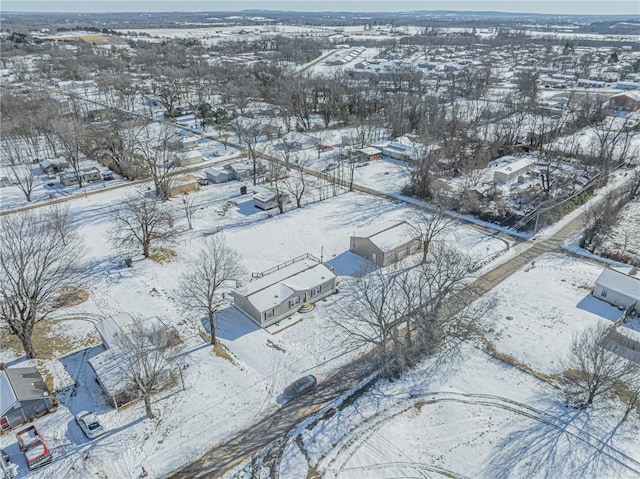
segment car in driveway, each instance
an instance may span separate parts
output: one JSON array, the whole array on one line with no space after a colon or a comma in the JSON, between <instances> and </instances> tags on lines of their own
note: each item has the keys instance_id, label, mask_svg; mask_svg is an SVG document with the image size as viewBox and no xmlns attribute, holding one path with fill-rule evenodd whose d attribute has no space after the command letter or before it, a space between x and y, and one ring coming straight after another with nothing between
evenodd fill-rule
<instances>
[{"instance_id":1,"label":"car in driveway","mask_svg":"<svg viewBox=\"0 0 640 479\"><path fill-rule=\"evenodd\" d=\"M103 427L100 423L95 413L92 412L82 411L75 416L76 421L84 433L89 439L93 439L105 433L105 431Z\"/></svg>"},{"instance_id":2,"label":"car in driveway","mask_svg":"<svg viewBox=\"0 0 640 479\"><path fill-rule=\"evenodd\" d=\"M307 375L297 380L285 388L283 393L283 397L288 400L291 400L301 396L315 389L317 384L317 380L315 376L311 375Z\"/></svg>"}]
</instances>

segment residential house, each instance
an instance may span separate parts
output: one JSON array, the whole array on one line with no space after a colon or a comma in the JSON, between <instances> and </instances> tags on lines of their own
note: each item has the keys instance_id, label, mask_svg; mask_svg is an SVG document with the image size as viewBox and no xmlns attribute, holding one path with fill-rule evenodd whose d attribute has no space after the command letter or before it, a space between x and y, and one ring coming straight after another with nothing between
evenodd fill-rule
<instances>
[{"instance_id":1,"label":"residential house","mask_svg":"<svg viewBox=\"0 0 640 479\"><path fill-rule=\"evenodd\" d=\"M15 367L7 368L4 364L0 364L0 430L3 431L20 425L37 416L47 412L53 408L50 393L39 371L34 367Z\"/></svg>"},{"instance_id":2,"label":"residential house","mask_svg":"<svg viewBox=\"0 0 640 479\"><path fill-rule=\"evenodd\" d=\"M350 251L382 267L387 266L401 260L405 257L418 252L422 250L422 242L414 229L405 220L386 228L375 232L366 236L351 236L350 241Z\"/></svg>"},{"instance_id":3,"label":"residential house","mask_svg":"<svg viewBox=\"0 0 640 479\"><path fill-rule=\"evenodd\" d=\"M69 167L69 163L63 159L46 159L41 161L39 165L42 171L47 174L51 175L52 174L58 173Z\"/></svg>"},{"instance_id":4,"label":"residential house","mask_svg":"<svg viewBox=\"0 0 640 479\"><path fill-rule=\"evenodd\" d=\"M173 136L167 140L167 147L173 150L186 152L187 151L195 148L199 145L200 138L194 135L187 131L183 130L180 133Z\"/></svg>"},{"instance_id":5,"label":"residential house","mask_svg":"<svg viewBox=\"0 0 640 479\"><path fill-rule=\"evenodd\" d=\"M336 276L332 269L313 256L306 254L259 274L254 274L254 278L248 283L234 292L234 306L245 314L262 327L266 327L295 313L305 303L314 303L334 293L336 288Z\"/></svg>"},{"instance_id":6,"label":"residential house","mask_svg":"<svg viewBox=\"0 0 640 479\"><path fill-rule=\"evenodd\" d=\"M92 167L80 170L80 176L82 179L83 183L90 183L90 182L102 180L102 175L97 167ZM78 184L78 179L75 172L70 172L60 175L60 182L65 186L72 186Z\"/></svg>"},{"instance_id":7,"label":"residential house","mask_svg":"<svg viewBox=\"0 0 640 479\"><path fill-rule=\"evenodd\" d=\"M389 144L382 148L382 153L386 156L390 158L399 160L404 161L413 161L418 157L417 152L414 146L401 141L391 141Z\"/></svg>"},{"instance_id":8,"label":"residential house","mask_svg":"<svg viewBox=\"0 0 640 479\"><path fill-rule=\"evenodd\" d=\"M610 108L617 110L634 111L640 108L640 90L634 90L630 91L627 91L611 96L609 100L609 104Z\"/></svg>"},{"instance_id":9,"label":"residential house","mask_svg":"<svg viewBox=\"0 0 640 479\"><path fill-rule=\"evenodd\" d=\"M494 181L507 184L512 182L527 173L527 172L535 162L535 160L531 158L522 158L494 170Z\"/></svg>"},{"instance_id":10,"label":"residential house","mask_svg":"<svg viewBox=\"0 0 640 479\"><path fill-rule=\"evenodd\" d=\"M118 314L106 318L96 325L96 329L101 337L105 350L93 357L88 361L95 373L98 382L107 396L107 400L116 407L132 400L138 396L137 388L128 374L127 365L132 359L135 353L129 349L123 337L141 332L145 335L142 340L145 345L144 349L149 355L155 354L171 343L172 337L171 332L161 320L155 317L142 320L142 324L138 324L138 320L127 314ZM158 388L170 383L170 368L168 363L161 358Z\"/></svg>"},{"instance_id":11,"label":"residential house","mask_svg":"<svg viewBox=\"0 0 640 479\"><path fill-rule=\"evenodd\" d=\"M196 150L188 150L179 156L179 160L180 166L189 166L204 162L203 161L203 156L201 152Z\"/></svg>"},{"instance_id":12,"label":"residential house","mask_svg":"<svg viewBox=\"0 0 640 479\"><path fill-rule=\"evenodd\" d=\"M606 267L596 281L593 296L621 308L625 308L633 307L636 312L640 313L640 278L625 274Z\"/></svg>"}]
</instances>

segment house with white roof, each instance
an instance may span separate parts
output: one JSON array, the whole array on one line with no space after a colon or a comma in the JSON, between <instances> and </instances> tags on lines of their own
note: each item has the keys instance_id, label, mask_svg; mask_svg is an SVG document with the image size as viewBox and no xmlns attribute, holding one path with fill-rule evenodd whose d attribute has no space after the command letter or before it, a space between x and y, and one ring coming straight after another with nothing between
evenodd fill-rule
<instances>
[{"instance_id":1,"label":"house with white roof","mask_svg":"<svg viewBox=\"0 0 640 479\"><path fill-rule=\"evenodd\" d=\"M634 277L617 271L606 267L596 281L593 296L621 308L628 308L633 306L636 312L640 313L640 278Z\"/></svg>"},{"instance_id":2,"label":"house with white roof","mask_svg":"<svg viewBox=\"0 0 640 479\"><path fill-rule=\"evenodd\" d=\"M137 319L128 314L123 313L107 317L96 325L96 329L101 337L105 350L93 357L88 361L95 373L98 382L107 396L108 401L117 407L138 397L137 387L132 383L128 366L141 351L128 350L126 341L121 338L143 332L144 351L152 358L151 362L158 362L160 372L157 386L158 390L171 382L170 365L157 353L171 342L167 326L158 318Z\"/></svg>"},{"instance_id":3,"label":"house with white roof","mask_svg":"<svg viewBox=\"0 0 640 479\"><path fill-rule=\"evenodd\" d=\"M512 162L504 166L498 168L494 170L494 181L507 184L512 182L528 172L529 169L534 165L535 161L533 158L525 157Z\"/></svg>"},{"instance_id":4,"label":"house with white roof","mask_svg":"<svg viewBox=\"0 0 640 479\"><path fill-rule=\"evenodd\" d=\"M415 229L405 221L403 221L365 236L351 236L350 241L350 251L382 267L387 266L401 260L407 256L421 251L422 247L422 242Z\"/></svg>"},{"instance_id":5,"label":"house with white roof","mask_svg":"<svg viewBox=\"0 0 640 479\"><path fill-rule=\"evenodd\" d=\"M268 326L293 314L301 308L304 303L314 303L334 293L336 289L336 276L332 269L311 255L306 254L258 274L254 274L252 280L241 288L234 291L234 306L262 327Z\"/></svg>"}]
</instances>

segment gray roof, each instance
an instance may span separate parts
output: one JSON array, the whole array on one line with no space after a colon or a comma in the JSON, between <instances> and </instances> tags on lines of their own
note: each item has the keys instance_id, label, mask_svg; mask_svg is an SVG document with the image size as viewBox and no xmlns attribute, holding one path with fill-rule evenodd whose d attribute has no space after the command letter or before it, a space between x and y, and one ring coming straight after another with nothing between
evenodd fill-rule
<instances>
[{"instance_id":1,"label":"gray roof","mask_svg":"<svg viewBox=\"0 0 640 479\"><path fill-rule=\"evenodd\" d=\"M608 268L606 268L601 274L596 281L595 284L612 291L614 291L633 299L640 301L640 279L630 276Z\"/></svg>"},{"instance_id":2,"label":"gray roof","mask_svg":"<svg viewBox=\"0 0 640 479\"><path fill-rule=\"evenodd\" d=\"M0 413L3 413L17 401L39 399L50 395L49 391L41 375L35 367L13 367L0 371Z\"/></svg>"}]
</instances>

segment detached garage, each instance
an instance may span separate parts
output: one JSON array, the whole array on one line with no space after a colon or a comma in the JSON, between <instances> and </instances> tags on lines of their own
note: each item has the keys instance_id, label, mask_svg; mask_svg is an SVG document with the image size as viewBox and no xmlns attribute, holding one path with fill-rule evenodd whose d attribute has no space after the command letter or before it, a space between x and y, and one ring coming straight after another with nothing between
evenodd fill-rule
<instances>
[{"instance_id":1,"label":"detached garage","mask_svg":"<svg viewBox=\"0 0 640 479\"><path fill-rule=\"evenodd\" d=\"M611 269L607 268L601 274L596 281L593 296L609 303L615 306L625 308L634 307L636 312L640 313L640 279L634 277Z\"/></svg>"},{"instance_id":2,"label":"detached garage","mask_svg":"<svg viewBox=\"0 0 640 479\"><path fill-rule=\"evenodd\" d=\"M39 415L47 412L53 407L49 391L39 371L34 367L19 367L7 368L0 364L0 431L16 427Z\"/></svg>"}]
</instances>

